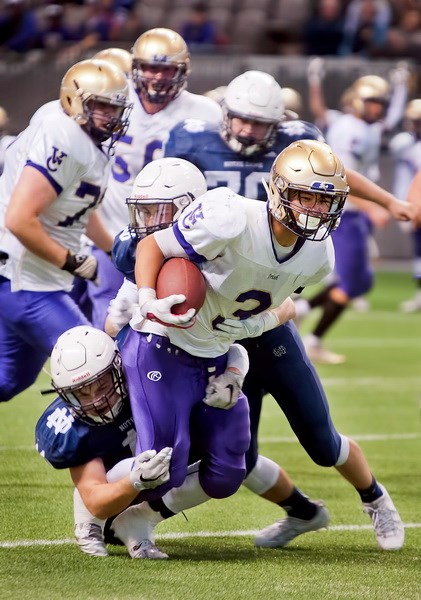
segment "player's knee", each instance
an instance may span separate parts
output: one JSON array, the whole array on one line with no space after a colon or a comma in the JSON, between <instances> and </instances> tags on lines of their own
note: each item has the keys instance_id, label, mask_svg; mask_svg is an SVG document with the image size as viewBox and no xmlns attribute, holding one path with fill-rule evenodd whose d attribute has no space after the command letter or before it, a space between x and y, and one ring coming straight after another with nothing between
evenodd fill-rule
<instances>
[{"instance_id":1,"label":"player's knee","mask_svg":"<svg viewBox=\"0 0 421 600\"><path fill-rule=\"evenodd\" d=\"M219 499L227 498L235 493L239 488L245 478L246 472L244 465L242 467L231 465L231 466L209 472L200 475L200 483L205 493L212 498Z\"/></svg>"},{"instance_id":2,"label":"player's knee","mask_svg":"<svg viewBox=\"0 0 421 600\"><path fill-rule=\"evenodd\" d=\"M308 454L315 464L322 467L330 467L335 466L340 452L340 441L334 443L326 443L326 441L318 443L313 446L305 449Z\"/></svg>"}]
</instances>

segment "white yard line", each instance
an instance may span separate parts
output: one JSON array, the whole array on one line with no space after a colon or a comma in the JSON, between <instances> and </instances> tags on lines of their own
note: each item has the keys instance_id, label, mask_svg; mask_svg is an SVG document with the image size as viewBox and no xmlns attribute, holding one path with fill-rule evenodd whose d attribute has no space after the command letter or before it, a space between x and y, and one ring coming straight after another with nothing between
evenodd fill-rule
<instances>
[{"instance_id":1,"label":"white yard line","mask_svg":"<svg viewBox=\"0 0 421 600\"><path fill-rule=\"evenodd\" d=\"M192 532L157 534L157 538L164 540L198 538L212 538L235 537L242 537L255 536L259 530L235 530L233 531L223 531L209 532L205 531L197 532ZM0 548L16 548L42 546L51 546L71 544L75 543L74 539L70 538L66 538L61 540L24 540L0 542ZM346 531L359 531L372 530L372 525L334 525L329 527L327 531L335 532ZM421 523L404 523L405 529L421 528Z\"/></svg>"}]
</instances>

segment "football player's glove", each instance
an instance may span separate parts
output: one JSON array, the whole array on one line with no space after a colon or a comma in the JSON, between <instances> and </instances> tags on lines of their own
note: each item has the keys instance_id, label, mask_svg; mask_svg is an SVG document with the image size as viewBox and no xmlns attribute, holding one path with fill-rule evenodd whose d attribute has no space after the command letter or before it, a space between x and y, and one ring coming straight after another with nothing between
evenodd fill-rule
<instances>
[{"instance_id":1,"label":"football player's glove","mask_svg":"<svg viewBox=\"0 0 421 600\"><path fill-rule=\"evenodd\" d=\"M210 378L206 390L206 395L203 402L209 406L224 409L229 409L235 406L241 393L244 377L243 375L234 372L230 370L227 370L219 376Z\"/></svg>"},{"instance_id":2,"label":"football player's glove","mask_svg":"<svg viewBox=\"0 0 421 600\"><path fill-rule=\"evenodd\" d=\"M131 483L135 490L139 492L146 489L153 489L165 483L170 480L169 467L173 448L165 447L157 453L156 450L148 450L135 457L129 477Z\"/></svg>"},{"instance_id":3,"label":"football player's glove","mask_svg":"<svg viewBox=\"0 0 421 600\"><path fill-rule=\"evenodd\" d=\"M158 300L156 296L156 291L152 288L143 287L139 289L138 300L140 312L143 317L153 321L156 321L166 326L173 326L181 328L187 328L192 326L195 321L196 310L192 308L188 310L185 314L176 315L171 312L171 308L175 305L185 301L185 296L181 294L174 294Z\"/></svg>"},{"instance_id":4,"label":"football player's glove","mask_svg":"<svg viewBox=\"0 0 421 600\"><path fill-rule=\"evenodd\" d=\"M93 255L75 254L69 251L68 252L65 262L61 269L67 271L84 279L92 281L97 285L98 283L97 275L98 267L97 259Z\"/></svg>"}]
</instances>

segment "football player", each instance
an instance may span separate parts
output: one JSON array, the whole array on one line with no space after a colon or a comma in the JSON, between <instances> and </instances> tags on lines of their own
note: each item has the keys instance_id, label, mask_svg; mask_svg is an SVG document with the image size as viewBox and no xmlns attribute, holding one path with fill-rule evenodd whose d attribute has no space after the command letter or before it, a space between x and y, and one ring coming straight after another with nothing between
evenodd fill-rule
<instances>
[{"instance_id":1,"label":"football player","mask_svg":"<svg viewBox=\"0 0 421 600\"><path fill-rule=\"evenodd\" d=\"M97 280L97 262L95 257L80 253L80 236L85 232L105 251L111 251L112 241L95 210L101 201L106 184L109 165L108 154L113 145L125 131L129 109L127 81L122 71L101 60L87 60L76 64L64 75L60 89L60 107L34 120L6 150L5 168L0 183L0 402L9 400L34 382L60 334L71 326L88 323L84 316L68 295L75 275L93 281Z\"/></svg>"},{"instance_id":2,"label":"football player","mask_svg":"<svg viewBox=\"0 0 421 600\"><path fill-rule=\"evenodd\" d=\"M354 485L364 503L377 502L383 493L372 477L365 458L357 444L336 432L330 417L327 399L314 367L303 356L302 345L293 323L289 323L244 343L250 356L250 369L243 388L249 401L252 431L252 441L247 456L248 477L246 483L250 488L286 509L289 514L268 532L264 532L255 540L258 545L283 546L300 532L312 530L313 520L318 518L316 509L302 511L302 494L284 480L282 471L274 463L265 465L265 460L258 455L257 431L264 393L271 393L287 417L300 442L313 460L319 465L336 467L341 474ZM233 131L230 122L239 127L244 123L256 121L268 122L275 117L280 121L283 109L273 112L273 95L278 93L276 82L267 74L247 72L229 84L226 94L227 101L224 110L224 128L222 132L203 123L193 131L188 122L179 125L171 132L165 153L182 156L194 162L207 176L209 188L224 182L234 191L264 200L258 183L261 177L268 178L269 161L275 149L282 149L287 140L304 135L320 135L315 128L300 121L291 121L280 125L277 135L271 138L271 142L260 146L260 152L249 152L251 146L259 147L252 132L247 131L247 139ZM403 218L398 201L390 194L349 169L348 176L354 193L387 203L396 218ZM386 530L374 521L378 543L384 547L390 545L385 536ZM253 475L263 467L271 474L272 484L266 484ZM394 512L385 508L390 522L394 522ZM237 137L232 143L225 130ZM296 184L300 185L301 172L297 172ZM237 98L237 104L229 102L231 97ZM399 524L396 538L401 539ZM229 89L232 85L232 97Z\"/></svg>"},{"instance_id":3,"label":"football player","mask_svg":"<svg viewBox=\"0 0 421 600\"><path fill-rule=\"evenodd\" d=\"M340 227L333 235L336 259L334 279L326 284L323 290L309 300L299 299L297 305L297 315L300 320L314 308L320 306L322 313L311 333L304 338L306 349L313 362L332 364L338 364L345 361L345 356L334 353L324 347L323 339L354 300L358 300L370 290L374 282L370 250L373 246L372 234L373 226L384 227L390 218L386 211L353 195L348 201ZM364 76L357 79L351 87L350 111L338 117L327 130L326 139L333 149L342 159L347 169L354 169L373 181L379 181L379 159L382 136L384 131L394 126L401 118L405 104L407 92L403 79L404 73L397 72L402 81L394 89L393 111L390 109L391 93L391 86L384 78L372 75Z\"/></svg>"},{"instance_id":4,"label":"football player","mask_svg":"<svg viewBox=\"0 0 421 600\"><path fill-rule=\"evenodd\" d=\"M50 364L53 389L59 396L49 405L38 421L36 427L36 445L38 452L56 469L68 468L74 485L74 528L76 540L82 552L95 556L108 556L105 542L124 541L132 558L162 559L168 556L154 545L153 526L162 519L161 514L171 516L203 501L195 495L193 502L189 490L191 477L196 477L199 467L195 465L189 469L185 485L169 492L161 499L163 486L168 480L172 448L164 447L158 452L151 450L145 451L133 459L136 437L120 355L115 341L104 332L89 326L76 326L62 333L52 351ZM247 366L246 351L234 343L230 349L227 368L236 370ZM106 519L110 519L105 537L104 530ZM145 493L148 489L150 504L146 502ZM142 502L141 507L128 507ZM191 427L195 428L194 414ZM201 469L206 476L205 466Z\"/></svg>"},{"instance_id":5,"label":"football player","mask_svg":"<svg viewBox=\"0 0 421 600\"><path fill-rule=\"evenodd\" d=\"M188 117L208 119L212 122L219 122L221 118L221 110L218 104L209 98L189 92L185 89L190 71L190 58L187 46L181 36L174 31L163 28L156 28L147 31L140 36L133 45L132 56L131 77L128 83L130 90L130 100L133 104L129 127L125 135L120 137L115 148L115 156L103 202L100 209L100 213L110 233L115 236L127 225L127 219L124 201L130 194L135 177L145 164L162 155L162 147L170 129L178 122ZM121 274L116 270L105 253L95 248L92 253L99 261L99 286L88 284L88 291L93 306L92 321L95 326L103 328L110 300L115 296L122 282Z\"/></svg>"}]
</instances>

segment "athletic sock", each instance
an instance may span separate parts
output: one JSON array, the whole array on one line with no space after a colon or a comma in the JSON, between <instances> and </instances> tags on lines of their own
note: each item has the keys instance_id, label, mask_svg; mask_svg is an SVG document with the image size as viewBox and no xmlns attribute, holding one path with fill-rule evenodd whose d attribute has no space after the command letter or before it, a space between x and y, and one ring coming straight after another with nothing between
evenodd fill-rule
<instances>
[{"instance_id":1,"label":"athletic sock","mask_svg":"<svg viewBox=\"0 0 421 600\"><path fill-rule=\"evenodd\" d=\"M298 488L294 488L292 494L286 499L277 504L283 508L289 516L305 520L311 520L315 515L318 507L312 502Z\"/></svg>"},{"instance_id":2,"label":"athletic sock","mask_svg":"<svg viewBox=\"0 0 421 600\"><path fill-rule=\"evenodd\" d=\"M312 333L320 339L331 326L339 317L345 309L347 305L338 303L329 298L325 302L323 306L323 312L321 317L317 325Z\"/></svg>"},{"instance_id":3,"label":"athletic sock","mask_svg":"<svg viewBox=\"0 0 421 600\"><path fill-rule=\"evenodd\" d=\"M378 499L383 493L378 484L376 480L373 476L371 485L367 488L362 490L358 489L357 490L363 503L370 503Z\"/></svg>"}]
</instances>

